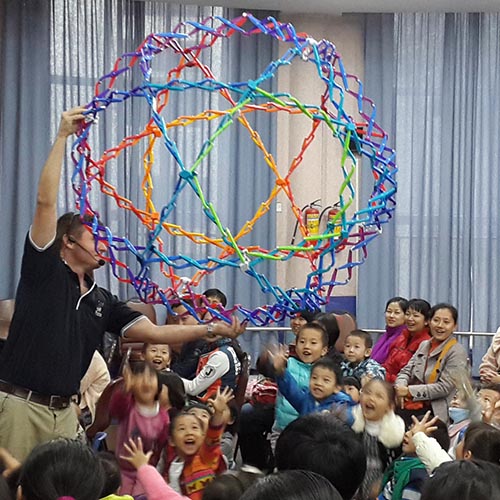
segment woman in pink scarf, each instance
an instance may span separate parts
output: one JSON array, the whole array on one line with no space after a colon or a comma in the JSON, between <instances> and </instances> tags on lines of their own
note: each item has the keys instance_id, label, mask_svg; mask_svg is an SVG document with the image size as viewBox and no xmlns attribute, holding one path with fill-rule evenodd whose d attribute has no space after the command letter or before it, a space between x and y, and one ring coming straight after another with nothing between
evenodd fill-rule
<instances>
[{"instance_id":1,"label":"woman in pink scarf","mask_svg":"<svg viewBox=\"0 0 500 500\"><path fill-rule=\"evenodd\" d=\"M382 364L386 361L391 346L394 341L401 333L405 327L405 313L408 307L408 303L407 299L400 297L393 297L387 302L385 310L386 330L378 340L373 348L371 355L371 358Z\"/></svg>"}]
</instances>

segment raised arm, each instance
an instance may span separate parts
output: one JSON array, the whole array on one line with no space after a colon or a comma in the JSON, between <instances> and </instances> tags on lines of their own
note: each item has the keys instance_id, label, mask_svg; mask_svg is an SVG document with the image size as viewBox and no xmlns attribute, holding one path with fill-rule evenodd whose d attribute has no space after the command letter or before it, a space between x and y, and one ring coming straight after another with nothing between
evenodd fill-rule
<instances>
[{"instance_id":1,"label":"raised arm","mask_svg":"<svg viewBox=\"0 0 500 500\"><path fill-rule=\"evenodd\" d=\"M38 187L36 207L31 229L31 239L36 246L42 248L52 241L56 233L57 215L57 200L65 148L66 140L69 136L77 131L84 117L83 113L85 108L79 107L64 112L62 115L59 128L58 133L48 157L45 163L40 176Z\"/></svg>"}]
</instances>

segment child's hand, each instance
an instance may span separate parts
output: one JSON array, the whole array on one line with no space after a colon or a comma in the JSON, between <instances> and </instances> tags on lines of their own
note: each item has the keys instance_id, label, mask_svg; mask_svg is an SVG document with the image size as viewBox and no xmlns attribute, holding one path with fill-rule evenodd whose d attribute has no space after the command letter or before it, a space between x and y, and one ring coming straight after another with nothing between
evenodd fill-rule
<instances>
[{"instance_id":1,"label":"child's hand","mask_svg":"<svg viewBox=\"0 0 500 500\"><path fill-rule=\"evenodd\" d=\"M221 393L219 386L216 394L214 398L208 400L208 404L214 409L214 413L223 414L228 408L228 404L233 398L234 400L234 395L232 389L226 386Z\"/></svg>"},{"instance_id":2,"label":"child's hand","mask_svg":"<svg viewBox=\"0 0 500 500\"><path fill-rule=\"evenodd\" d=\"M437 431L437 426L433 425L438 421L438 415L429 420L430 415L431 415L430 411L427 411L423 418L419 421L416 417L412 415L412 419L413 423L412 430L413 435L419 432L423 432L427 435L432 434L436 429Z\"/></svg>"},{"instance_id":3,"label":"child's hand","mask_svg":"<svg viewBox=\"0 0 500 500\"><path fill-rule=\"evenodd\" d=\"M282 376L286 370L288 357L287 350L286 346L279 345L277 351L273 352L272 350L268 350L269 355L273 363L274 369L277 375Z\"/></svg>"},{"instance_id":4,"label":"child's hand","mask_svg":"<svg viewBox=\"0 0 500 500\"><path fill-rule=\"evenodd\" d=\"M15 458L4 448L0 447L0 464L2 464L4 469L2 475L7 478L15 471L21 467L21 463Z\"/></svg>"},{"instance_id":5,"label":"child's hand","mask_svg":"<svg viewBox=\"0 0 500 500\"><path fill-rule=\"evenodd\" d=\"M146 453L144 452L143 447L142 441L139 436L137 439L137 445L133 438L129 439L129 444L125 443L124 447L129 454L128 456L120 456L120 458L129 462L138 470L142 466L148 464L153 452L152 450Z\"/></svg>"}]
</instances>

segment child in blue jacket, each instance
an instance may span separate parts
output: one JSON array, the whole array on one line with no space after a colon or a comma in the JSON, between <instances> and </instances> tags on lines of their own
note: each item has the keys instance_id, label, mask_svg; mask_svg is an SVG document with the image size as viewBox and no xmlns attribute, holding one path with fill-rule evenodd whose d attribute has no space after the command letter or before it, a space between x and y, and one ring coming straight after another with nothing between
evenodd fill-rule
<instances>
[{"instance_id":1,"label":"child in blue jacket","mask_svg":"<svg viewBox=\"0 0 500 500\"><path fill-rule=\"evenodd\" d=\"M352 417L349 409L356 404L350 397L342 391L342 372L340 366L330 358L324 357L315 362L312 367L310 380L308 389L300 388L290 371L286 370L287 358L283 349L274 356L273 364L277 375L278 388L283 395L301 416L314 412L325 411L330 411L337 406L346 406L348 417L348 424L352 425Z\"/></svg>"}]
</instances>

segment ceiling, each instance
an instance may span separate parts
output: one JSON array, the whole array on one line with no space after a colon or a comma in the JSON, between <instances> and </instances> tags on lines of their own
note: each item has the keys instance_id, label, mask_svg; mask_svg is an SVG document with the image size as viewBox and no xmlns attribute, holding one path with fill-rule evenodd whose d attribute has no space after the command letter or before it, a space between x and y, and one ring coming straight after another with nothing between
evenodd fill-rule
<instances>
[{"instance_id":1,"label":"ceiling","mask_svg":"<svg viewBox=\"0 0 500 500\"><path fill-rule=\"evenodd\" d=\"M293 13L322 14L338 15L346 13L400 12L500 12L500 0L306 0L176 0L176 3L181 3L203 5L215 5L233 8L243 8L249 11L258 10L272 10Z\"/></svg>"}]
</instances>

